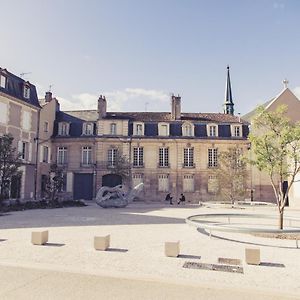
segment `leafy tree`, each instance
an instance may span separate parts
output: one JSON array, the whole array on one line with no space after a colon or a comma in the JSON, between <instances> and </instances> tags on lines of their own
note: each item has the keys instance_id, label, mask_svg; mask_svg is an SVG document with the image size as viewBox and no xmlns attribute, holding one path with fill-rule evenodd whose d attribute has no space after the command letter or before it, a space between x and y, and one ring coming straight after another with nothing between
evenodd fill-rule
<instances>
[{"instance_id":1,"label":"leafy tree","mask_svg":"<svg viewBox=\"0 0 300 300\"><path fill-rule=\"evenodd\" d=\"M233 205L235 201L240 199L245 196L246 190L246 183L248 175L246 161L243 156L241 148L236 147L232 147L225 151L221 152L218 156L218 166L214 172L216 177L217 185L217 194L226 200L230 201Z\"/></svg>"},{"instance_id":2,"label":"leafy tree","mask_svg":"<svg viewBox=\"0 0 300 300\"><path fill-rule=\"evenodd\" d=\"M253 133L250 134L250 139L256 159L251 162L261 171L266 171L269 176L276 198L279 215L279 228L283 230L283 221L284 209L286 204L289 191L294 182L296 174L300 171L300 124L291 122L285 115L286 110L286 106L280 106L274 111L268 111L261 107L258 110L253 123ZM286 192L283 191L283 183L288 180L288 184Z\"/></svg>"},{"instance_id":3,"label":"leafy tree","mask_svg":"<svg viewBox=\"0 0 300 300\"><path fill-rule=\"evenodd\" d=\"M55 202L53 201L57 200L57 196L58 192L60 192L62 188L64 183L63 170L63 169L58 167L56 164L52 164L50 167L49 176L48 176L45 188L47 197L51 202Z\"/></svg>"},{"instance_id":4,"label":"leafy tree","mask_svg":"<svg viewBox=\"0 0 300 300\"><path fill-rule=\"evenodd\" d=\"M124 181L129 180L130 176L131 166L128 157L125 155L121 154L120 150L118 149L116 152L114 164L114 166L115 167L111 168L111 173L114 174L121 176Z\"/></svg>"},{"instance_id":5,"label":"leafy tree","mask_svg":"<svg viewBox=\"0 0 300 300\"><path fill-rule=\"evenodd\" d=\"M12 176L20 175L18 169L21 164L20 155L17 151L15 147L13 147L13 142L14 138L10 134L6 134L0 137L0 200L2 200L8 196L8 191Z\"/></svg>"}]
</instances>

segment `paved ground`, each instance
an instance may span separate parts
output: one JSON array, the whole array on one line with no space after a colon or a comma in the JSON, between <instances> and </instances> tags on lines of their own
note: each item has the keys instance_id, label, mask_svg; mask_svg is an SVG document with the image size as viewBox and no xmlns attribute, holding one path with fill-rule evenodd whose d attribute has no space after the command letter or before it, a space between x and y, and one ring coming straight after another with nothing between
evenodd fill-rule
<instances>
[{"instance_id":1,"label":"paved ground","mask_svg":"<svg viewBox=\"0 0 300 300\"><path fill-rule=\"evenodd\" d=\"M215 233L216 237L211 238L184 223L184 219L190 215L206 212L228 212L232 210L200 208L196 206L167 207L157 204L135 204L123 209L102 209L93 204L87 207L46 210L35 210L5 214L0 216L0 299L41 299L41 291L45 292L42 299L196 299L202 296L206 299L248 299L255 297L259 299L300 299L300 261L299 257L300 249L296 249L294 241L276 241L264 238L237 234L223 234ZM186 269L182 267L185 262L217 263L218 257L224 257L244 259L244 250L246 246L259 247L264 265L260 266L250 266L243 263L244 274L238 274L212 271ZM45 246L33 246L30 242L30 235L33 228L49 228L49 243ZM177 258L166 258L163 253L163 243L169 240L181 240L181 256ZM104 252L93 250L93 236L102 235L111 233L111 250ZM291 216L300 217L299 211L293 210L286 213ZM263 213L276 213L273 208L257 210ZM238 212L249 212L253 210L246 209ZM283 264L285 267L277 267L276 264Z\"/></svg>"}]
</instances>

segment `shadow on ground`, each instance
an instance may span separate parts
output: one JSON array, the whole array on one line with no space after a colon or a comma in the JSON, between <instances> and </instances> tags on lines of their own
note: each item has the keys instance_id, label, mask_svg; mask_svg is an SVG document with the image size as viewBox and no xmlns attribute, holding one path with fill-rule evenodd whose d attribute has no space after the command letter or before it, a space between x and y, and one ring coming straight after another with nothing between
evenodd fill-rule
<instances>
[{"instance_id":1,"label":"shadow on ground","mask_svg":"<svg viewBox=\"0 0 300 300\"><path fill-rule=\"evenodd\" d=\"M175 212L177 206L170 206L158 204L146 204L130 205L125 208L109 208L105 209L101 208L94 203L90 203L87 207L77 207L50 209L40 209L12 212L0 216L0 229L26 228L43 227L83 226L110 225L126 225L149 224L181 224L185 223L185 218L165 217L161 215L151 215L151 211L161 211L172 208ZM187 210L187 215L192 214L192 211L199 207L194 205L179 206Z\"/></svg>"}]
</instances>

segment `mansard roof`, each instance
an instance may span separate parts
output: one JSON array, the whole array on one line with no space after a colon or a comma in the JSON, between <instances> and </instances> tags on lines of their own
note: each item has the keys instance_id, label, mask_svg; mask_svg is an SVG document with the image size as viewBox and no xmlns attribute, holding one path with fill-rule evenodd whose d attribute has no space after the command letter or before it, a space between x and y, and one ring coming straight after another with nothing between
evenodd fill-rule
<instances>
[{"instance_id":1,"label":"mansard roof","mask_svg":"<svg viewBox=\"0 0 300 300\"><path fill-rule=\"evenodd\" d=\"M6 87L4 88L3 89L0 85L0 92L1 92L8 95L18 99L25 103L35 106L39 108L41 108L40 107L37 94L36 87L28 81L26 81L19 77L9 72L5 69L0 68L0 74L6 77ZM27 85L30 89L30 95L29 99L25 98L24 95L23 91L24 85Z\"/></svg>"},{"instance_id":2,"label":"mansard roof","mask_svg":"<svg viewBox=\"0 0 300 300\"><path fill-rule=\"evenodd\" d=\"M132 121L152 122L156 122L173 121L170 112L107 112L105 119L124 119ZM221 123L235 123L240 122L246 124L248 123L246 121L242 120L237 116L220 113L181 113L181 119L177 121L194 121L198 122ZM97 121L98 117L98 114L96 110L82 110L78 111L67 111L62 113L80 119L84 121ZM63 115L60 116L63 117Z\"/></svg>"}]
</instances>

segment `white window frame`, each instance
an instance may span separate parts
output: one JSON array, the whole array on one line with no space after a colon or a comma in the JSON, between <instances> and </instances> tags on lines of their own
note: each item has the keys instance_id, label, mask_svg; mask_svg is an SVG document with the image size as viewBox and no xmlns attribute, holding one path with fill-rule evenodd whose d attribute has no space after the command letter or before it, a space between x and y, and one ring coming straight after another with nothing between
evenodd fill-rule
<instances>
[{"instance_id":1,"label":"white window frame","mask_svg":"<svg viewBox=\"0 0 300 300\"><path fill-rule=\"evenodd\" d=\"M143 136L144 134L144 124L140 122L138 123L133 123L133 135L139 136Z\"/></svg>"},{"instance_id":2,"label":"white window frame","mask_svg":"<svg viewBox=\"0 0 300 300\"><path fill-rule=\"evenodd\" d=\"M63 165L67 164L67 154L68 148L64 146L59 146L57 149L57 164L59 165Z\"/></svg>"},{"instance_id":3,"label":"white window frame","mask_svg":"<svg viewBox=\"0 0 300 300\"><path fill-rule=\"evenodd\" d=\"M194 167L194 148L192 147L186 147L188 148L184 148L183 157L183 167Z\"/></svg>"},{"instance_id":4,"label":"white window frame","mask_svg":"<svg viewBox=\"0 0 300 300\"><path fill-rule=\"evenodd\" d=\"M82 129L83 135L93 135L94 128L94 124L90 122L87 122L83 123L83 131Z\"/></svg>"},{"instance_id":5,"label":"white window frame","mask_svg":"<svg viewBox=\"0 0 300 300\"><path fill-rule=\"evenodd\" d=\"M167 123L159 123L158 126L158 135L161 136L169 136L169 124Z\"/></svg>"},{"instance_id":6,"label":"white window frame","mask_svg":"<svg viewBox=\"0 0 300 300\"><path fill-rule=\"evenodd\" d=\"M108 157L107 161L108 163L108 167L115 167L116 165L116 158L118 149L116 148L111 148L109 149L108 150Z\"/></svg>"},{"instance_id":7,"label":"white window frame","mask_svg":"<svg viewBox=\"0 0 300 300\"><path fill-rule=\"evenodd\" d=\"M133 174L132 175L132 186L135 187L139 184L142 183L143 183L143 174L139 173L135 173Z\"/></svg>"},{"instance_id":8,"label":"white window frame","mask_svg":"<svg viewBox=\"0 0 300 300\"><path fill-rule=\"evenodd\" d=\"M208 137L218 137L218 125L216 124L208 124L207 127L207 133Z\"/></svg>"},{"instance_id":9,"label":"white window frame","mask_svg":"<svg viewBox=\"0 0 300 300\"><path fill-rule=\"evenodd\" d=\"M158 174L158 191L161 192L169 192L169 184L170 186L169 178L169 174Z\"/></svg>"},{"instance_id":10,"label":"white window frame","mask_svg":"<svg viewBox=\"0 0 300 300\"><path fill-rule=\"evenodd\" d=\"M215 194L217 193L219 189L219 185L218 180L216 175L209 175L208 177L207 188L207 192L210 194Z\"/></svg>"},{"instance_id":11,"label":"white window frame","mask_svg":"<svg viewBox=\"0 0 300 300\"><path fill-rule=\"evenodd\" d=\"M23 87L23 96L25 99L29 99L30 97L30 86L27 84L26 83Z\"/></svg>"},{"instance_id":12,"label":"white window frame","mask_svg":"<svg viewBox=\"0 0 300 300\"><path fill-rule=\"evenodd\" d=\"M142 147L134 147L133 150L133 167L143 167L144 165L144 148Z\"/></svg>"},{"instance_id":13,"label":"white window frame","mask_svg":"<svg viewBox=\"0 0 300 300\"><path fill-rule=\"evenodd\" d=\"M183 123L182 126L182 136L194 136L194 125L190 123Z\"/></svg>"},{"instance_id":14,"label":"white window frame","mask_svg":"<svg viewBox=\"0 0 300 300\"><path fill-rule=\"evenodd\" d=\"M192 174L184 174L183 177L183 192L194 192L194 185L195 187L194 180L194 175Z\"/></svg>"},{"instance_id":15,"label":"white window frame","mask_svg":"<svg viewBox=\"0 0 300 300\"><path fill-rule=\"evenodd\" d=\"M82 149L81 161L82 165L91 165L92 163L92 147L90 146L83 146Z\"/></svg>"},{"instance_id":16,"label":"white window frame","mask_svg":"<svg viewBox=\"0 0 300 300\"><path fill-rule=\"evenodd\" d=\"M0 75L0 87L5 89L7 84L7 77L5 75L1 74Z\"/></svg>"},{"instance_id":17,"label":"white window frame","mask_svg":"<svg viewBox=\"0 0 300 300\"><path fill-rule=\"evenodd\" d=\"M169 148L167 147L160 147L159 150L159 167L169 167Z\"/></svg>"},{"instance_id":18,"label":"white window frame","mask_svg":"<svg viewBox=\"0 0 300 300\"><path fill-rule=\"evenodd\" d=\"M208 151L208 168L216 168L218 165L218 149L216 148L209 148Z\"/></svg>"},{"instance_id":19,"label":"white window frame","mask_svg":"<svg viewBox=\"0 0 300 300\"><path fill-rule=\"evenodd\" d=\"M110 123L110 134L112 135L116 135L117 133L117 124L115 123Z\"/></svg>"},{"instance_id":20,"label":"white window frame","mask_svg":"<svg viewBox=\"0 0 300 300\"><path fill-rule=\"evenodd\" d=\"M234 137L242 137L242 125L238 124L233 124L235 125L231 125L231 136Z\"/></svg>"},{"instance_id":21,"label":"white window frame","mask_svg":"<svg viewBox=\"0 0 300 300\"><path fill-rule=\"evenodd\" d=\"M70 124L66 122L59 122L58 129L58 135L61 136L68 136L69 134L69 132Z\"/></svg>"},{"instance_id":22,"label":"white window frame","mask_svg":"<svg viewBox=\"0 0 300 300\"><path fill-rule=\"evenodd\" d=\"M43 146L43 157L42 161L46 163L50 162L49 161L49 147L47 146Z\"/></svg>"}]
</instances>

